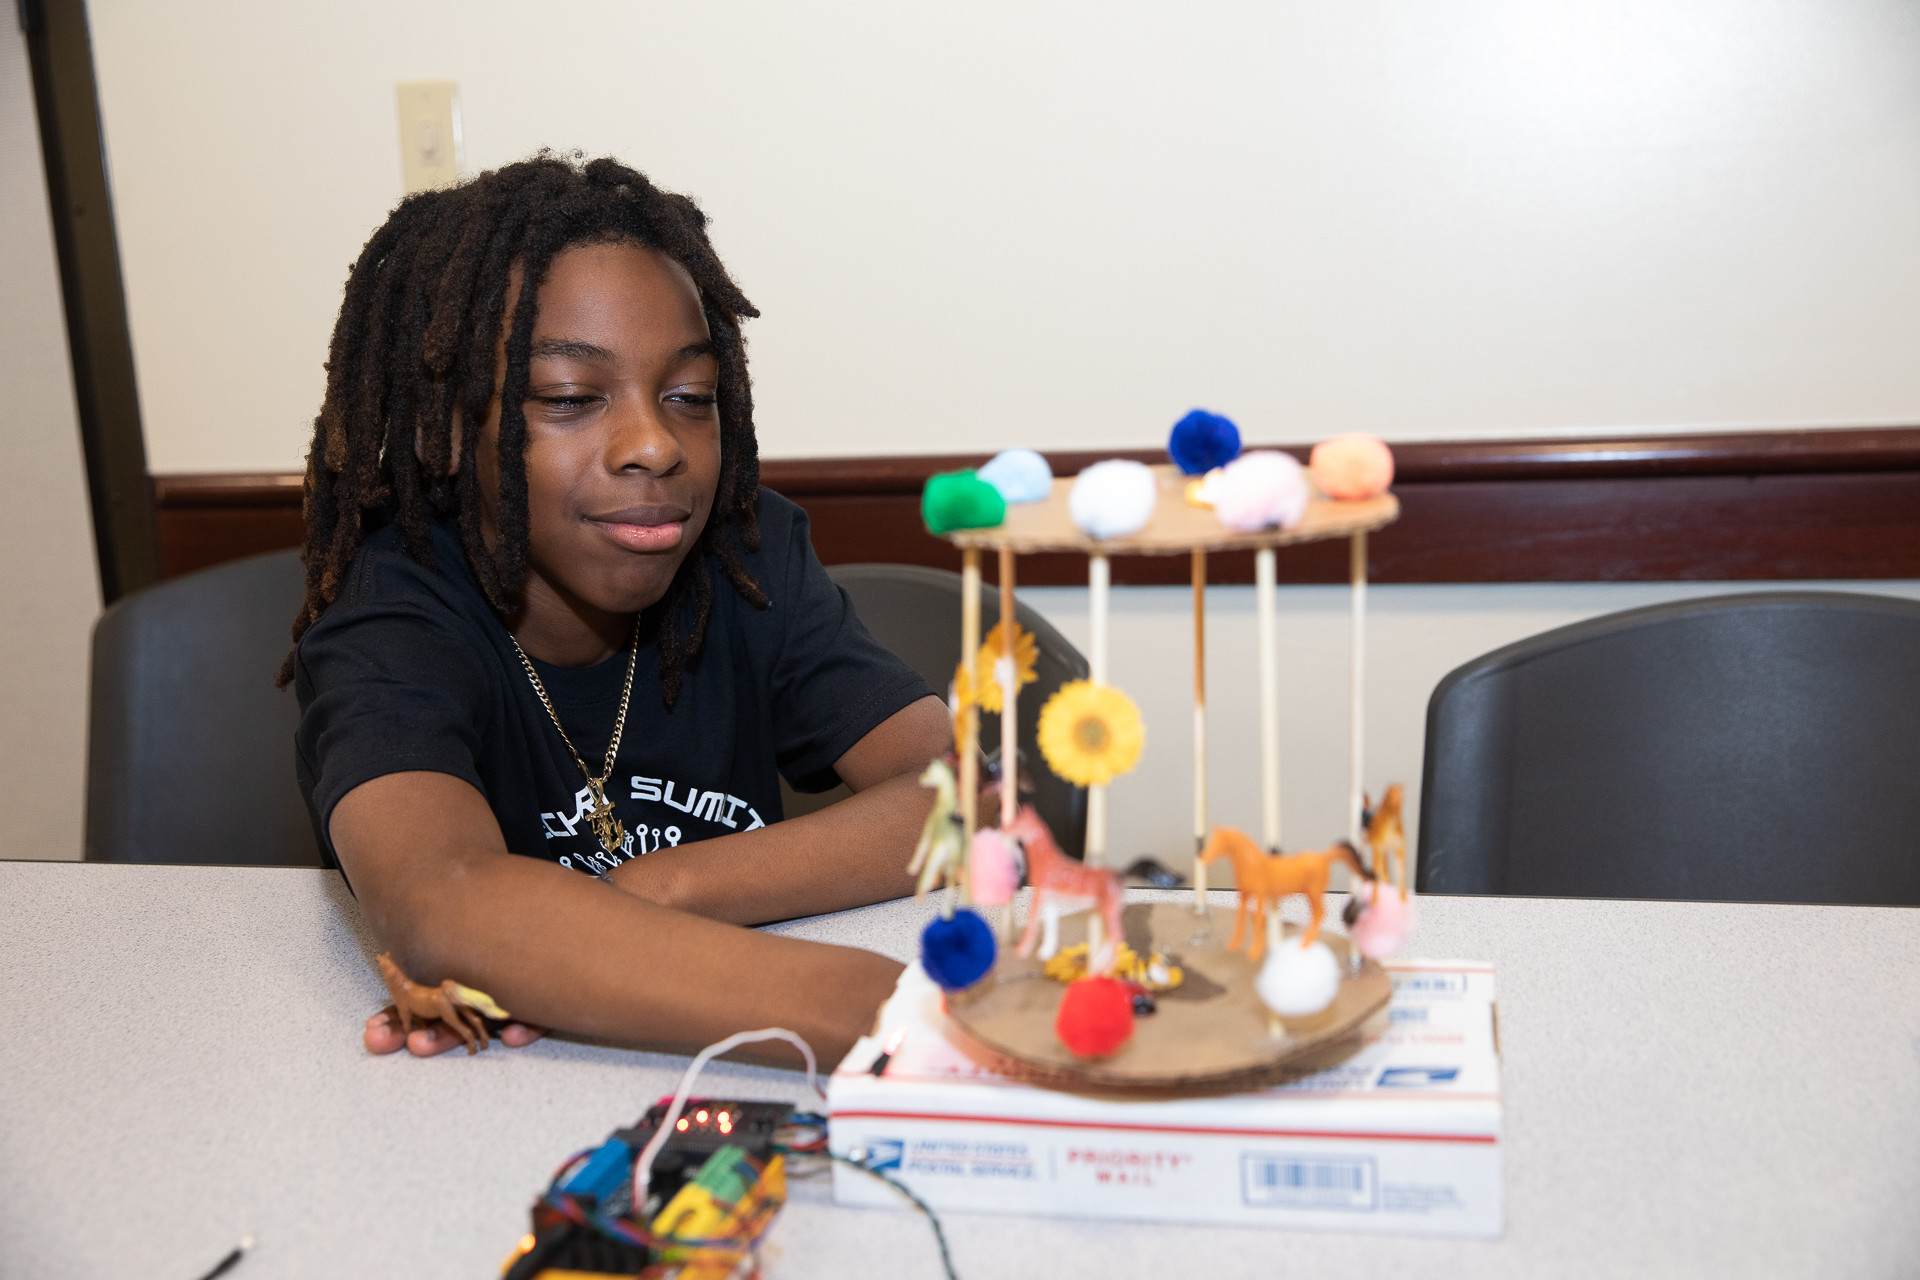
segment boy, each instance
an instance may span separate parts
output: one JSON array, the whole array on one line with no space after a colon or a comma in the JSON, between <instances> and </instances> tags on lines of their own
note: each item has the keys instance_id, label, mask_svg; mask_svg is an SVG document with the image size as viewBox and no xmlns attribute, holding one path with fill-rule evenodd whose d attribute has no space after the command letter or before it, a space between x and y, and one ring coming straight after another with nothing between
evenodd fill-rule
<instances>
[{"instance_id":1,"label":"boy","mask_svg":"<svg viewBox=\"0 0 1920 1280\"><path fill-rule=\"evenodd\" d=\"M785 1025L831 1064L866 1030L900 967L871 953L760 934L739 926L841 909L907 893L906 856L931 802L914 775L951 744L944 706L920 680L868 637L813 555L799 509L760 488L741 320L756 313L713 255L698 208L609 159L578 166L544 154L448 190L409 197L371 239L348 280L306 480L308 595L283 677L299 691L298 772L325 849L339 862L381 941L416 980L453 978L488 991L521 1019L502 1039L525 1044L540 1025L629 1042L694 1046L752 1026ZM847 781L855 796L818 814L780 823L776 767L802 788ZM399 1030L382 1014L365 1031L371 1051L397 1050ZM416 1031L407 1047L423 1055L452 1047L453 1037Z\"/></svg>"}]
</instances>

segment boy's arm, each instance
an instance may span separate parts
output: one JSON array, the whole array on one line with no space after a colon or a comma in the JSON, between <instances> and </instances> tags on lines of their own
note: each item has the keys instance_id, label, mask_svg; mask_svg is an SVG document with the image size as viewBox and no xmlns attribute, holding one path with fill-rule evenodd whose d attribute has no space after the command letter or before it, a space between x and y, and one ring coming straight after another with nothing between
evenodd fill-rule
<instances>
[{"instance_id":1,"label":"boy's arm","mask_svg":"<svg viewBox=\"0 0 1920 1280\"><path fill-rule=\"evenodd\" d=\"M688 1049L749 1028L784 1026L805 1038L829 1070L871 1026L875 1011L890 993L902 966L874 953L754 932L647 901L547 861L510 854L485 798L466 781L432 771L389 774L356 787L335 806L328 829L337 854L380 941L414 980L436 983L448 977L490 993L517 1020L632 1044ZM785 1059L778 1046L764 1052Z\"/></svg>"},{"instance_id":2,"label":"boy's arm","mask_svg":"<svg viewBox=\"0 0 1920 1280\"><path fill-rule=\"evenodd\" d=\"M952 750L952 728L944 702L927 696L898 711L862 738L835 763L835 770L856 794L818 812L759 829L661 850L628 861L611 873L611 882L629 893L719 921L752 924L831 912L904 896L914 891L907 868L934 794L917 783L928 762Z\"/></svg>"}]
</instances>

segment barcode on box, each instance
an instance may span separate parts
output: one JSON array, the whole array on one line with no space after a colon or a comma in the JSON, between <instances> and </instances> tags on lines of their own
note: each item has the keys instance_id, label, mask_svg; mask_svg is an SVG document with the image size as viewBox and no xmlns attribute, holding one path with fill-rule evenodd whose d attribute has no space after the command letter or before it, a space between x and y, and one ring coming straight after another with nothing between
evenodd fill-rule
<instances>
[{"instance_id":1,"label":"barcode on box","mask_svg":"<svg viewBox=\"0 0 1920 1280\"><path fill-rule=\"evenodd\" d=\"M1241 1159L1243 1200L1250 1207L1301 1208L1370 1211L1377 1207L1375 1167L1371 1158L1243 1153Z\"/></svg>"}]
</instances>

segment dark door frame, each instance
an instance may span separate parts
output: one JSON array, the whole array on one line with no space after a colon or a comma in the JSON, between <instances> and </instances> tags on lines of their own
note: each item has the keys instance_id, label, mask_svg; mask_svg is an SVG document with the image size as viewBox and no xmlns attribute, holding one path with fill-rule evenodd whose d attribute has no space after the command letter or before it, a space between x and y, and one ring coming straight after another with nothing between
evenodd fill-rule
<instances>
[{"instance_id":1,"label":"dark door frame","mask_svg":"<svg viewBox=\"0 0 1920 1280\"><path fill-rule=\"evenodd\" d=\"M44 160L103 596L106 604L159 580L158 540L108 177L85 0L17 0L20 27L25 34Z\"/></svg>"}]
</instances>

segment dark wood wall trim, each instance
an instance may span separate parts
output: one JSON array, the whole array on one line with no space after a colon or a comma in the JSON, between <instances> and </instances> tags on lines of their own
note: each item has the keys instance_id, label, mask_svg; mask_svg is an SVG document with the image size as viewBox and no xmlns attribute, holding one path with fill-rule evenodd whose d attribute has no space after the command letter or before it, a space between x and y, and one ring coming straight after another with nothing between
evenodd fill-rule
<instances>
[{"instance_id":1,"label":"dark wood wall trim","mask_svg":"<svg viewBox=\"0 0 1920 1280\"><path fill-rule=\"evenodd\" d=\"M1377 582L1411 583L1920 578L1920 427L1516 441L1413 442L1394 446L1402 519L1371 539L1371 571ZM983 462L985 454L767 460L762 481L808 510L818 553L827 564L876 561L958 567L958 552L924 532L918 517L918 495L929 474ZM163 563L168 576L262 551L300 544L299 475L197 475L154 478ZM1283 581L1344 582L1345 544L1318 544L1290 550L1278 558ZM1127 557L1113 561L1114 581L1135 584L1185 582L1184 558ZM1030 586L1084 583L1083 556L1023 557L1020 580ZM1114 455L1163 462L1163 451L1050 452L1057 475ZM1252 556L1214 556L1209 577L1220 584L1252 581Z\"/></svg>"}]
</instances>

